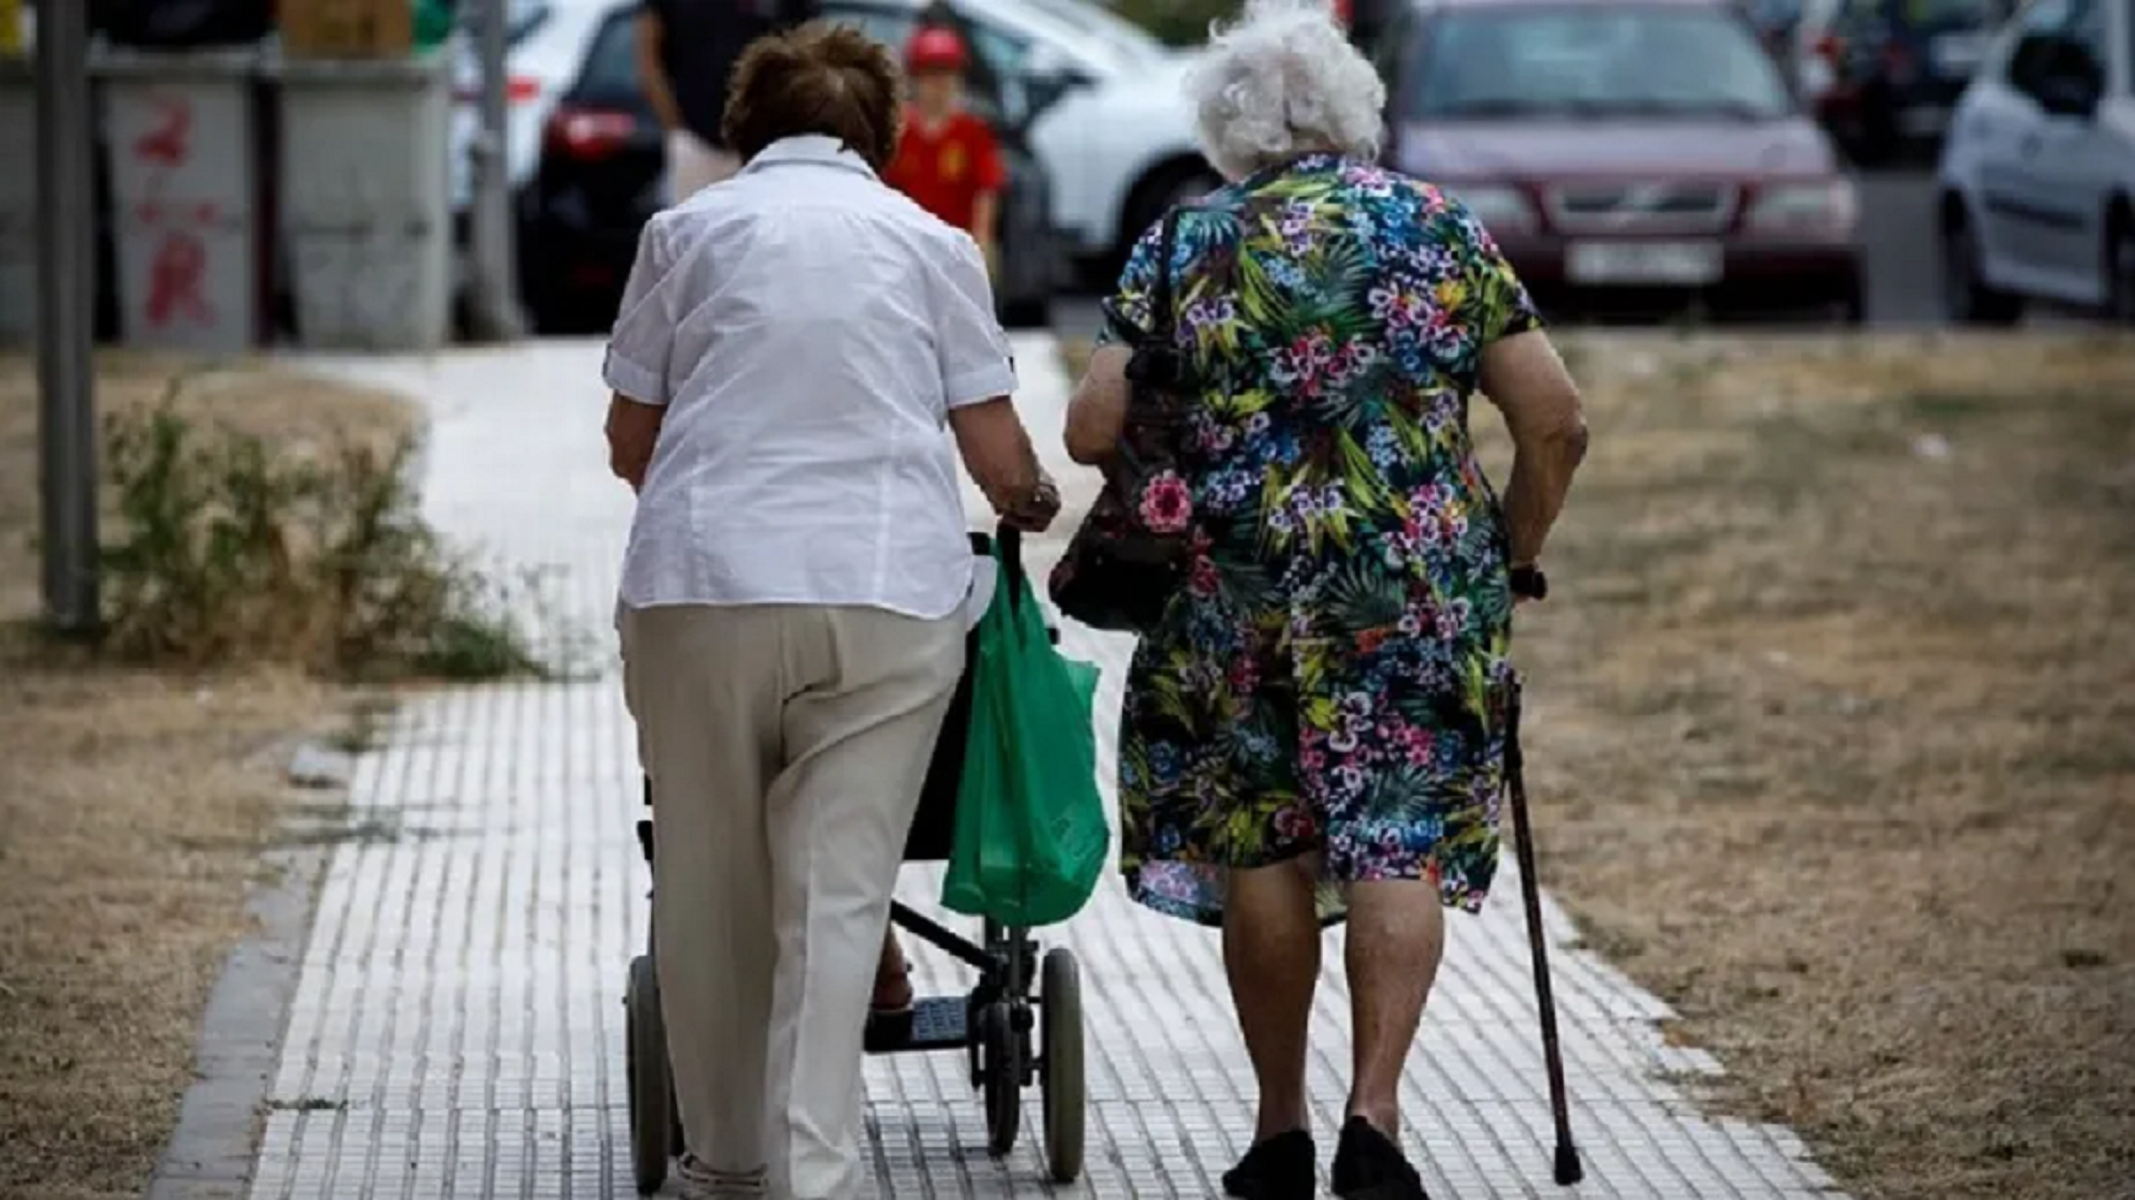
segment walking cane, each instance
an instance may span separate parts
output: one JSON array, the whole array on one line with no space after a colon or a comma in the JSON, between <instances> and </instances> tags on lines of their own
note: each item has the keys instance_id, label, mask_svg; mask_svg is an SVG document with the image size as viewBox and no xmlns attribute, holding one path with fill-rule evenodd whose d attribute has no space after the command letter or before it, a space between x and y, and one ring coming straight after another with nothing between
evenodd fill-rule
<instances>
[{"instance_id":1,"label":"walking cane","mask_svg":"<svg viewBox=\"0 0 2135 1200\"><path fill-rule=\"evenodd\" d=\"M1524 758L1519 737L1521 709L1520 684L1514 680L1508 704L1505 767L1515 832L1517 859L1530 946L1555 1135L1554 1178L1559 1185L1568 1186L1581 1182L1584 1169L1570 1129L1568 1097L1544 932L1534 850L1524 782Z\"/></svg>"}]
</instances>

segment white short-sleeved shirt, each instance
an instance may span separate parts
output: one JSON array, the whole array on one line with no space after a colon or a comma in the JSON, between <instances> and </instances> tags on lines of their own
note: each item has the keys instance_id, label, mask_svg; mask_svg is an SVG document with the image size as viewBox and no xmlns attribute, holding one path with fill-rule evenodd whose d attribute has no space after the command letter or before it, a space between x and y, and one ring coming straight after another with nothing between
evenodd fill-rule
<instances>
[{"instance_id":1,"label":"white short-sleeved shirt","mask_svg":"<svg viewBox=\"0 0 2135 1200\"><path fill-rule=\"evenodd\" d=\"M996 320L986 268L974 241L880 182L862 159L829 137L780 140L757 155L739 174L656 216L644 231L604 362L604 381L627 398L667 408L631 528L619 600L631 608L676 605L808 604L876 607L929 620L949 615L967 598L974 576L947 410L1008 395L1015 385L1008 343Z\"/></svg>"}]
</instances>

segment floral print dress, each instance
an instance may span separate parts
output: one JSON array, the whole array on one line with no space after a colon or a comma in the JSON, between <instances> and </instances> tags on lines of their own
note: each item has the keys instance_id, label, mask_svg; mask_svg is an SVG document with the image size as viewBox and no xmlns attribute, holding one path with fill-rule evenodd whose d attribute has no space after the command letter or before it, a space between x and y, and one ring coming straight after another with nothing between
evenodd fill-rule
<instances>
[{"instance_id":1,"label":"floral print dress","mask_svg":"<svg viewBox=\"0 0 2135 1200\"><path fill-rule=\"evenodd\" d=\"M1122 869L1134 898L1162 913L1220 924L1225 868L1261 866L1320 852L1322 920L1341 918L1341 883L1390 879L1429 879L1449 906L1478 909L1495 874L1509 665L1508 545L1497 500L1472 453L1467 410L1484 345L1541 323L1535 308L1478 220L1434 187L1366 162L1314 154L1247 178L1200 201L1179 219L1171 271L1178 340L1195 367L1198 399L1178 450L1182 494L1164 498L1189 512L1192 553L1188 584L1137 648L1128 675L1121 741ZM1160 242L1154 228L1135 246L1107 309L1112 325L1147 331Z\"/></svg>"}]
</instances>

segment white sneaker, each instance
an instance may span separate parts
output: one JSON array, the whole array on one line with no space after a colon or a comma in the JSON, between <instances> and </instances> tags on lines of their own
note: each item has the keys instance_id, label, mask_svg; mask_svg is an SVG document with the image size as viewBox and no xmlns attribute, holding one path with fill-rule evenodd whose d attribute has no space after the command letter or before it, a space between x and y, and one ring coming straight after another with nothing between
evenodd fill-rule
<instances>
[{"instance_id":1,"label":"white sneaker","mask_svg":"<svg viewBox=\"0 0 2135 1200\"><path fill-rule=\"evenodd\" d=\"M745 1172L724 1171L713 1169L692 1154L684 1154L677 1164L675 1174L684 1200L748 1200L766 1195L766 1172L762 1169Z\"/></svg>"}]
</instances>

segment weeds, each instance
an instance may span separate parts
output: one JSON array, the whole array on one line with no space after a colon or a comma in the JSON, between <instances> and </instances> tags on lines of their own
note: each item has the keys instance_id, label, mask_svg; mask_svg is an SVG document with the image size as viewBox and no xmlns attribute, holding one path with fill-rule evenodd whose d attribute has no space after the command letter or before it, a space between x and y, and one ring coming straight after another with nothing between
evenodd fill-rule
<instances>
[{"instance_id":1,"label":"weeds","mask_svg":"<svg viewBox=\"0 0 2135 1200\"><path fill-rule=\"evenodd\" d=\"M414 440L403 436L382 450L342 438L321 454L274 447L259 435L196 421L176 408L183 377L172 380L160 404L107 421L106 463L115 503L117 536L103 547L106 594L102 640L105 650L125 660L192 666L252 661L288 662L326 676L376 678L417 674L456 679L491 678L540 670L507 592L445 545L420 514L411 474Z\"/></svg>"}]
</instances>

